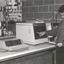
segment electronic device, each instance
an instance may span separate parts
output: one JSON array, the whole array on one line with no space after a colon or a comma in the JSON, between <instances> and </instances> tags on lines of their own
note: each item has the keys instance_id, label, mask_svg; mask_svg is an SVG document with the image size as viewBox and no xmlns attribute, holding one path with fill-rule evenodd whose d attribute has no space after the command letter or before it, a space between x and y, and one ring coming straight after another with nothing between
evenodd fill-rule
<instances>
[{"instance_id":1,"label":"electronic device","mask_svg":"<svg viewBox=\"0 0 64 64\"><path fill-rule=\"evenodd\" d=\"M23 45L23 41L19 39L14 38L12 39L4 39L0 40L0 50L9 51L17 50L21 49L25 49L23 48L27 49L28 46L24 44Z\"/></svg>"},{"instance_id":2,"label":"electronic device","mask_svg":"<svg viewBox=\"0 0 64 64\"><path fill-rule=\"evenodd\" d=\"M48 23L48 24L41 22L37 22L39 23L17 23L16 26L16 37L23 40L24 42L24 43L36 45L37 44L48 42L48 40L47 36L45 32L48 30L51 30L51 24ZM50 25L50 26L49 27L49 25Z\"/></svg>"},{"instance_id":3,"label":"electronic device","mask_svg":"<svg viewBox=\"0 0 64 64\"><path fill-rule=\"evenodd\" d=\"M52 30L52 23L48 22L46 24L46 31L48 31Z\"/></svg>"}]
</instances>

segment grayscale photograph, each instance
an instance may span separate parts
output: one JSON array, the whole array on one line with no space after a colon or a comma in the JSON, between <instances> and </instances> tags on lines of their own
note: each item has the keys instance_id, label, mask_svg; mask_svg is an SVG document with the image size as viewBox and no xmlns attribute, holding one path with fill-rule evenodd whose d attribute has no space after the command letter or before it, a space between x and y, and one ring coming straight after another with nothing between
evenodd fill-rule
<instances>
[{"instance_id":1,"label":"grayscale photograph","mask_svg":"<svg viewBox=\"0 0 64 64\"><path fill-rule=\"evenodd\" d=\"M64 64L64 0L0 0L0 64Z\"/></svg>"}]
</instances>

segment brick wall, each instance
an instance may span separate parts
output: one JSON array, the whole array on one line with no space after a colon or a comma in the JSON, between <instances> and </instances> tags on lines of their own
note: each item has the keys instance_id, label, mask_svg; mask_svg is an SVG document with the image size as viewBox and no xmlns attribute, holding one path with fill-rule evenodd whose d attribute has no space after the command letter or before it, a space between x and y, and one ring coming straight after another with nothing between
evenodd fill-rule
<instances>
[{"instance_id":1,"label":"brick wall","mask_svg":"<svg viewBox=\"0 0 64 64\"><path fill-rule=\"evenodd\" d=\"M36 19L43 19L44 21L48 21L50 17L51 19L52 15L54 19L56 15L55 13L58 9L60 6L64 4L64 0L27 0L23 2L23 9L22 7L23 13L23 20ZM58 21L60 21L59 18L61 18L59 15L58 17ZM52 22L54 21L56 20L52 20Z\"/></svg>"},{"instance_id":2,"label":"brick wall","mask_svg":"<svg viewBox=\"0 0 64 64\"><path fill-rule=\"evenodd\" d=\"M23 9L22 7L23 15L23 20L36 19L42 19L46 21L48 21L48 19L52 16L54 12L53 13L54 9L54 0L27 0L23 2Z\"/></svg>"}]
</instances>

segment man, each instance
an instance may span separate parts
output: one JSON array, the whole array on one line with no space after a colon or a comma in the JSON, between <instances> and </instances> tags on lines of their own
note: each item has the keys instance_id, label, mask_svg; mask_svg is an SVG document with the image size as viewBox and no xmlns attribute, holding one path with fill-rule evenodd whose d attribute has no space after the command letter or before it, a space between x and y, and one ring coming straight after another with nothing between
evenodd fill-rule
<instances>
[{"instance_id":1,"label":"man","mask_svg":"<svg viewBox=\"0 0 64 64\"><path fill-rule=\"evenodd\" d=\"M61 46L63 45L64 39L64 5L62 5L59 9L57 14L60 14L61 18L62 16L62 21L60 21L60 22L57 28L56 28L51 31L46 32L47 35L56 36L57 36L55 43L56 41L56 46L62 47ZM57 20L57 18L55 19ZM57 21L57 22L58 22L59 21Z\"/></svg>"},{"instance_id":2,"label":"man","mask_svg":"<svg viewBox=\"0 0 64 64\"><path fill-rule=\"evenodd\" d=\"M63 5L59 8L58 12L61 16L62 17L62 21L60 22L56 32L58 33L55 35L57 35L57 39L56 42L59 47L61 47L63 45L64 39L64 5Z\"/></svg>"},{"instance_id":3,"label":"man","mask_svg":"<svg viewBox=\"0 0 64 64\"><path fill-rule=\"evenodd\" d=\"M59 8L58 12L61 16L62 17L62 21L60 22L56 32L57 39L56 40L56 64L64 64L64 5L63 5Z\"/></svg>"}]
</instances>

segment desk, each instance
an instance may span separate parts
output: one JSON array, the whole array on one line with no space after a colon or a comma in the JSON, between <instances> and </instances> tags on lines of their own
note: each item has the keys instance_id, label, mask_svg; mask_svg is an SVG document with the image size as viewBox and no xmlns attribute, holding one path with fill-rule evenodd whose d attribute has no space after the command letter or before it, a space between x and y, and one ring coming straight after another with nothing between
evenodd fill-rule
<instances>
[{"instance_id":1,"label":"desk","mask_svg":"<svg viewBox=\"0 0 64 64\"><path fill-rule=\"evenodd\" d=\"M54 54L52 54L55 47L56 46L48 43L45 44L42 44L34 46L30 45L27 45L30 47L26 50L17 52L0 52L0 64L53 64L52 56L53 57L52 55Z\"/></svg>"}]
</instances>

